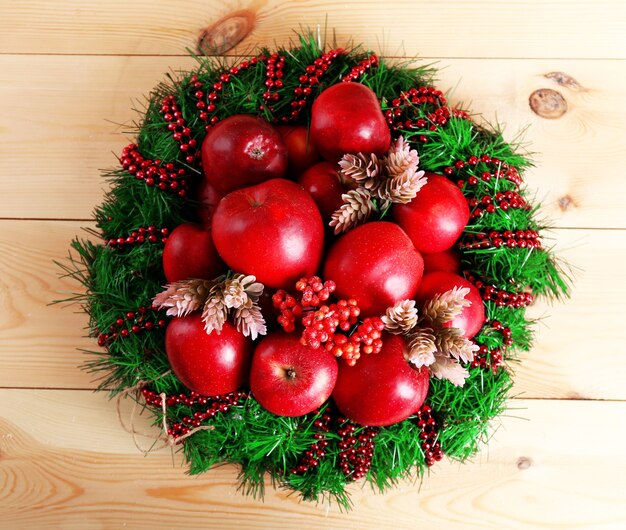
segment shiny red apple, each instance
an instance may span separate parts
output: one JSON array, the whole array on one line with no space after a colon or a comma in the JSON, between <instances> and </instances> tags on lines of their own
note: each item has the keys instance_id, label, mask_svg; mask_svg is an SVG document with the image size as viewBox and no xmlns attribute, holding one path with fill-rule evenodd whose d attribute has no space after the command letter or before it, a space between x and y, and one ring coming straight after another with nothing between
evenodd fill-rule
<instances>
[{"instance_id":1,"label":"shiny red apple","mask_svg":"<svg viewBox=\"0 0 626 530\"><path fill-rule=\"evenodd\" d=\"M423 253L422 256L424 260L424 274L437 271L444 271L459 274L461 270L461 259L457 250L453 249L448 249L448 250L436 253Z\"/></svg>"},{"instance_id":2,"label":"shiny red apple","mask_svg":"<svg viewBox=\"0 0 626 530\"><path fill-rule=\"evenodd\" d=\"M340 208L343 203L342 196L346 191L342 185L338 173L338 166L329 162L321 162L309 168L299 177L298 182L311 196L319 208L324 223L327 227L333 213Z\"/></svg>"},{"instance_id":3,"label":"shiny red apple","mask_svg":"<svg viewBox=\"0 0 626 530\"><path fill-rule=\"evenodd\" d=\"M376 95L370 88L358 83L338 83L324 90L313 103L311 120L310 133L316 148L327 161L337 163L345 153L375 153L382 156L389 148L391 140L390 131Z\"/></svg>"},{"instance_id":4,"label":"shiny red apple","mask_svg":"<svg viewBox=\"0 0 626 530\"><path fill-rule=\"evenodd\" d=\"M203 171L206 179L219 193L225 193L275 178L284 176L287 166L287 148L280 133L268 122L260 117L242 114L229 117L218 123L209 132L203 142L201 151Z\"/></svg>"},{"instance_id":5,"label":"shiny red apple","mask_svg":"<svg viewBox=\"0 0 626 530\"><path fill-rule=\"evenodd\" d=\"M226 266L218 254L214 244L210 230L191 223L186 223L178 226L174 229L168 238L165 245L162 259L164 272L168 282L173 282L191 278L212 279L225 272Z\"/></svg>"},{"instance_id":6,"label":"shiny red apple","mask_svg":"<svg viewBox=\"0 0 626 530\"><path fill-rule=\"evenodd\" d=\"M405 358L407 347L405 339L400 336L383 333L383 348L378 354L362 355L354 367L340 362L338 378L332 396L339 410L348 418L362 425L381 426L391 425L404 420L416 411L424 403L429 387L429 375L426 367L419 370L412 367Z\"/></svg>"},{"instance_id":7,"label":"shiny red apple","mask_svg":"<svg viewBox=\"0 0 626 530\"><path fill-rule=\"evenodd\" d=\"M447 327L453 327L463 329L465 338L471 338L476 335L483 325L485 320L485 313L483 301L479 291L475 286L461 276L449 272L437 271L424 275L415 298L419 308L436 294L440 294L456 287L469 288L469 293L465 298L472 303L467 307L465 307L459 315L445 325Z\"/></svg>"},{"instance_id":8,"label":"shiny red apple","mask_svg":"<svg viewBox=\"0 0 626 530\"><path fill-rule=\"evenodd\" d=\"M295 126L281 125L276 127L282 137L288 152L288 160L287 175L293 179L297 179L301 174L320 160L320 156L314 146L307 127L305 126Z\"/></svg>"},{"instance_id":9,"label":"shiny red apple","mask_svg":"<svg viewBox=\"0 0 626 530\"><path fill-rule=\"evenodd\" d=\"M187 388L202 395L211 396L232 392L247 383L253 347L251 339L245 337L227 320L220 333L214 332L206 334L200 313L193 313L188 316L172 319L166 328L165 347L168 359L172 370L178 378Z\"/></svg>"},{"instance_id":10,"label":"shiny red apple","mask_svg":"<svg viewBox=\"0 0 626 530\"><path fill-rule=\"evenodd\" d=\"M277 331L262 339L255 349L250 372L250 386L253 397L267 410L280 416L299 416L311 412L323 404L329 397L334 387L338 370L336 358L323 348L315 349L302 345L298 334L288 334L282 331Z\"/></svg>"},{"instance_id":11,"label":"shiny red apple","mask_svg":"<svg viewBox=\"0 0 626 530\"><path fill-rule=\"evenodd\" d=\"M418 250L424 253L434 253L443 251L452 247L462 233L468 222L470 213L467 201L458 187L445 177L431 173L426 173L427 182L412 201L406 204L398 204L393 206L392 213L393 219L398 223L411 239Z\"/></svg>"},{"instance_id":12,"label":"shiny red apple","mask_svg":"<svg viewBox=\"0 0 626 530\"><path fill-rule=\"evenodd\" d=\"M386 222L371 222L353 229L343 236L329 249L324 269L324 278L336 282L336 295L341 298L356 298L364 316L375 316L384 314L386 309L399 301L413 298L419 286L423 273L423 259L408 237L397 224Z\"/></svg>"},{"instance_id":13,"label":"shiny red apple","mask_svg":"<svg viewBox=\"0 0 626 530\"><path fill-rule=\"evenodd\" d=\"M221 200L213 218L212 234L218 252L230 268L241 273L255 275L258 281L271 288L291 288L299 278L316 274L324 247L324 229L319 211L310 195L299 184L283 179L274 179L264 183L230 193Z\"/></svg>"}]
</instances>

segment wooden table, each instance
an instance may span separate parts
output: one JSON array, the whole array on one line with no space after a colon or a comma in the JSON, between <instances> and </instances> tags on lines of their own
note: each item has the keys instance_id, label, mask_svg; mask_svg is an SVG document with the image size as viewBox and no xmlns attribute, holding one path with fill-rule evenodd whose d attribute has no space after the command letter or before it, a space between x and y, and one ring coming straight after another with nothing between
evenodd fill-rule
<instances>
[{"instance_id":1,"label":"wooden table","mask_svg":"<svg viewBox=\"0 0 626 530\"><path fill-rule=\"evenodd\" d=\"M0 529L184 528L561 529L626 529L626 459L624 447L626 404L626 341L619 338L626 318L626 203L626 90L626 4L623 0L461 1L365 1L351 2L264 0L133 0L0 0L0 293ZM129 139L123 134L143 96L168 70L193 66L186 49L197 50L198 39L232 53L247 53L253 44L285 43L294 36L293 28L319 25L332 28L340 45L352 38L387 56L420 56L441 66L440 86L489 120L504 123L509 140L524 126L538 165L526 177L555 226L550 235L560 255L574 265L575 286L569 303L534 307L532 313L540 318L536 344L517 371L515 397L487 449L466 465L447 462L435 466L423 485L404 483L384 496L353 486L354 511L342 515L337 507L304 504L283 492L269 491L263 504L236 492L236 470L224 467L195 478L186 477L181 457L166 451L142 457L118 422L114 403L95 393L92 377L78 368L92 342L82 337L85 315L48 304L77 285L60 277L52 260L65 257L70 239L88 225L92 208L101 201L104 184L97 171L115 164L114 156ZM540 89L540 106L533 112L528 97Z\"/></svg>"}]
</instances>

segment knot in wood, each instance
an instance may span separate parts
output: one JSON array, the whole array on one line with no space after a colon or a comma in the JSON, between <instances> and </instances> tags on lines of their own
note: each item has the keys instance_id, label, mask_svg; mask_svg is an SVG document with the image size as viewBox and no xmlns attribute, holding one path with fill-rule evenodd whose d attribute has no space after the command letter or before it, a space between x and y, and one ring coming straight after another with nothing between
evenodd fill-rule
<instances>
[{"instance_id":1,"label":"knot in wood","mask_svg":"<svg viewBox=\"0 0 626 530\"><path fill-rule=\"evenodd\" d=\"M548 119L557 119L564 115L568 109L567 101L565 99L558 91L551 89L544 88L533 91L529 98L529 104L532 110L540 117Z\"/></svg>"},{"instance_id":2,"label":"knot in wood","mask_svg":"<svg viewBox=\"0 0 626 530\"><path fill-rule=\"evenodd\" d=\"M256 13L250 10L242 10L230 14L222 18L201 32L198 42L198 49L200 54L209 55L222 54L230 50L236 46L248 36L253 31L256 21Z\"/></svg>"}]
</instances>

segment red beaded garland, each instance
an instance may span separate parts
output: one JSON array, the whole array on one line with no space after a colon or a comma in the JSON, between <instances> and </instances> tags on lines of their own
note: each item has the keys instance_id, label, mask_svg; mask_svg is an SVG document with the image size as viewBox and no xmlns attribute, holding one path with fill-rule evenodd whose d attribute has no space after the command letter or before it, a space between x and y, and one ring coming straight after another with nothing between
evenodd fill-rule
<instances>
[{"instance_id":1,"label":"red beaded garland","mask_svg":"<svg viewBox=\"0 0 626 530\"><path fill-rule=\"evenodd\" d=\"M165 397L165 406L170 407L176 405L182 404L186 406L191 406L195 404L208 405L206 409L202 411L195 411L192 416L185 416L182 421L169 426L167 434L172 437L178 438L188 433L194 428L200 427L203 422L214 417L219 413L223 413L228 411L230 407L238 405L240 400L248 397L248 393L241 391L236 391L230 393L208 398L192 391L189 395L182 394ZM162 398L157 392L144 388L142 393L147 405L162 408Z\"/></svg>"},{"instance_id":2,"label":"red beaded garland","mask_svg":"<svg viewBox=\"0 0 626 530\"><path fill-rule=\"evenodd\" d=\"M424 404L416 413L417 420L417 424L421 431L419 436L420 444L424 454L426 465L430 467L443 458L443 453L438 437L437 423L435 419L432 415L432 409L428 404Z\"/></svg>"},{"instance_id":3,"label":"red beaded garland","mask_svg":"<svg viewBox=\"0 0 626 530\"><path fill-rule=\"evenodd\" d=\"M208 132L220 119L216 114L218 96L223 92L224 88L232 79L232 77L260 62L264 62L268 58L260 56L250 59L233 66L220 74L219 80L213 84L208 92L204 89L203 83L199 79L197 75L193 74L190 79L190 88L194 90L193 94L196 100L196 107L199 111L198 118L206 124L204 129Z\"/></svg>"},{"instance_id":4,"label":"red beaded garland","mask_svg":"<svg viewBox=\"0 0 626 530\"><path fill-rule=\"evenodd\" d=\"M325 456L329 443L325 436L330 430L331 415L326 412L314 421L314 425L317 431L313 436L317 441L311 444L301 457L297 465L291 469L291 474L303 474L319 465L319 460ZM319 415L319 409L313 413Z\"/></svg>"},{"instance_id":5,"label":"red beaded garland","mask_svg":"<svg viewBox=\"0 0 626 530\"><path fill-rule=\"evenodd\" d=\"M485 345L478 345L479 349L470 365L473 368L479 368L483 370L492 370L493 373L497 373L503 362L502 348L496 348L490 349Z\"/></svg>"},{"instance_id":6,"label":"red beaded garland","mask_svg":"<svg viewBox=\"0 0 626 530\"><path fill-rule=\"evenodd\" d=\"M305 67L305 72L298 78L299 86L294 89L294 99L290 102L291 110L290 115L282 118L282 122L286 123L297 120L301 111L306 106L308 97L312 94L314 86L318 85L322 77L336 58L346 53L344 49L338 48L324 53L311 64Z\"/></svg>"},{"instance_id":7,"label":"red beaded garland","mask_svg":"<svg viewBox=\"0 0 626 530\"><path fill-rule=\"evenodd\" d=\"M486 284L485 282L466 272L464 277L469 281L479 290L484 301L491 301L500 307L509 307L516 308L527 307L533 303L534 299L533 295L529 292L521 292L517 293L499 289L495 286Z\"/></svg>"},{"instance_id":8,"label":"red beaded garland","mask_svg":"<svg viewBox=\"0 0 626 530\"><path fill-rule=\"evenodd\" d=\"M389 127L393 130L427 129L435 132L439 127L447 124L451 117L455 117L467 120L471 119L468 113L458 109L454 109L447 106L447 101L442 91L430 86L424 86L417 88L412 88L402 93L391 101L391 107L384 112ZM436 107L426 117L416 116L418 106L429 105ZM423 144L428 141L427 136L422 135L418 138ZM411 115L415 115L412 119Z\"/></svg>"},{"instance_id":9,"label":"red beaded garland","mask_svg":"<svg viewBox=\"0 0 626 530\"><path fill-rule=\"evenodd\" d=\"M200 163L200 154L198 141L191 136L191 129L187 126L179 107L178 103L173 95L168 95L162 100L161 107L161 112L165 121L168 122L168 130L172 132L173 139L180 144L180 150L185 153L185 162L191 165L196 162Z\"/></svg>"},{"instance_id":10,"label":"red beaded garland","mask_svg":"<svg viewBox=\"0 0 626 530\"><path fill-rule=\"evenodd\" d=\"M481 155L472 155L466 160L458 160L451 166L444 168L443 173L450 178L456 180L458 186L462 188L467 184L471 186L477 186L480 181L488 182L493 179L504 179L515 184L516 189L523 181L517 169L495 157L485 154ZM523 207L527 207L526 202L517 192L507 191L493 197L500 207L506 210L509 206L519 208ZM465 171L466 166L475 167L480 163L494 167L493 171L484 171L480 173L480 178ZM506 206L500 205L504 201L508 201L510 205ZM515 203L520 201L520 205L510 206L511 202Z\"/></svg>"},{"instance_id":11,"label":"red beaded garland","mask_svg":"<svg viewBox=\"0 0 626 530\"><path fill-rule=\"evenodd\" d=\"M339 450L339 467L348 480L353 481L363 478L370 470L374 449L374 440L378 432L378 428L372 427L364 427L357 433L357 425L343 417L337 418L340 426L337 430L337 434L342 438L338 443Z\"/></svg>"},{"instance_id":12,"label":"red beaded garland","mask_svg":"<svg viewBox=\"0 0 626 530\"><path fill-rule=\"evenodd\" d=\"M377 56L374 53L359 62L357 65L353 67L347 75L342 78L341 82L352 82L354 81L363 75L373 66L378 66L379 61Z\"/></svg>"},{"instance_id":13,"label":"red beaded garland","mask_svg":"<svg viewBox=\"0 0 626 530\"><path fill-rule=\"evenodd\" d=\"M165 244L170 233L169 228L158 228L152 225L147 227L139 227L138 229L134 230L127 237L108 238L106 243L109 247L119 250L128 248L138 244L149 243L160 243Z\"/></svg>"},{"instance_id":14,"label":"red beaded garland","mask_svg":"<svg viewBox=\"0 0 626 530\"><path fill-rule=\"evenodd\" d=\"M163 191L171 191L182 197L186 197L187 191L187 174L185 169L179 168L177 169L174 163L163 163L159 160L152 160L144 158L139 152L137 144L130 144L123 149L119 160L123 168L139 180L143 180L147 186L154 186Z\"/></svg>"},{"instance_id":15,"label":"red beaded garland","mask_svg":"<svg viewBox=\"0 0 626 530\"><path fill-rule=\"evenodd\" d=\"M144 331L150 331L158 327L163 329L166 325L166 321L162 319L154 320L148 319L146 315L148 311L152 307L143 306L139 306L136 311L129 311L124 316L117 319L114 324L110 325L106 332L97 332L97 340L99 346L104 347L120 337L125 338L129 337L131 333L136 335Z\"/></svg>"},{"instance_id":16,"label":"red beaded garland","mask_svg":"<svg viewBox=\"0 0 626 530\"><path fill-rule=\"evenodd\" d=\"M519 230L513 231L509 230L501 231L493 230L488 232L483 232L466 235L466 241L459 243L459 249L473 249L500 248L504 246L508 248L534 248L538 249L543 248L538 238L540 236L536 230Z\"/></svg>"}]
</instances>

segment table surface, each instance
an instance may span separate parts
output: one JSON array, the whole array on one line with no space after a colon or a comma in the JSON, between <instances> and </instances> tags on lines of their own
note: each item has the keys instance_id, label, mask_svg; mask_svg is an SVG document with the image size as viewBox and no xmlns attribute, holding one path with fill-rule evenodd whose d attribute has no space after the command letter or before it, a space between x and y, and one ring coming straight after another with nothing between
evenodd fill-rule
<instances>
[{"instance_id":1,"label":"table surface","mask_svg":"<svg viewBox=\"0 0 626 530\"><path fill-rule=\"evenodd\" d=\"M626 529L626 458L622 440L626 435L626 342L618 337L626 316L626 222L625 207L626 113L626 4L623 0L459 1L379 1L193 0L108 0L0 0L0 147L0 480L0 529L184 528L569 529ZM418 57L441 67L439 86L488 120L503 123L508 140L523 129L538 166L527 173L528 186L543 203L543 213L552 220L551 243L573 266L575 287L568 303L532 307L533 316L540 318L535 346L516 370L514 396L488 447L465 465L447 461L435 466L421 485L407 482L381 496L357 485L352 487L354 510L346 515L334 506L305 504L283 491L268 490L264 503L242 496L236 489L236 469L224 466L199 477L187 477L180 455L165 451L142 456L118 421L114 403L94 391L93 377L78 368L91 341L83 337L86 317L76 309L47 305L78 286L59 276L53 261L65 258L70 240L90 223L91 212L104 193L98 169L113 166L143 97L168 71L193 66L186 50L196 50L199 41L212 43L229 54L247 54L255 44L283 44L294 38L293 28L319 26L341 44L354 41L388 57ZM557 97L566 111L557 119L549 119L551 97L534 112L528 99L535 90Z\"/></svg>"}]
</instances>

